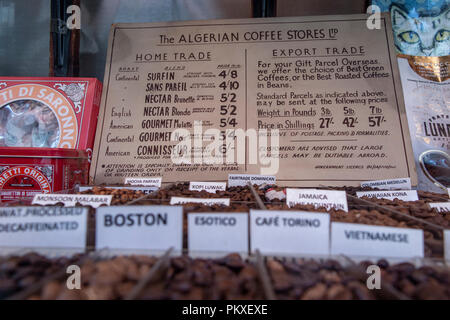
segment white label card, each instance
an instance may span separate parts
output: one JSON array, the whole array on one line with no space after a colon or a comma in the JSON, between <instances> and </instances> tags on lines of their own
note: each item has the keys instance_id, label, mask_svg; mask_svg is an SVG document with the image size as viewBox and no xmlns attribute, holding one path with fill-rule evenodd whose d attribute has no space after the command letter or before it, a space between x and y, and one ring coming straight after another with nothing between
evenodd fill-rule
<instances>
[{"instance_id":1,"label":"white label card","mask_svg":"<svg viewBox=\"0 0 450 320\"><path fill-rule=\"evenodd\" d=\"M138 186L157 187L161 187L162 179L161 177L154 177L150 178L125 178L125 179L124 183L127 184Z\"/></svg>"},{"instance_id":2,"label":"white label card","mask_svg":"<svg viewBox=\"0 0 450 320\"><path fill-rule=\"evenodd\" d=\"M228 185L229 187L240 186L247 186L249 181L250 182L254 185L271 184L275 184L276 182L276 177L274 176L261 175L239 174L229 174L228 179Z\"/></svg>"},{"instance_id":3,"label":"white label card","mask_svg":"<svg viewBox=\"0 0 450 320\"><path fill-rule=\"evenodd\" d=\"M188 244L189 252L229 252L248 253L248 213L190 213L188 216Z\"/></svg>"},{"instance_id":4,"label":"white label card","mask_svg":"<svg viewBox=\"0 0 450 320\"><path fill-rule=\"evenodd\" d=\"M444 255L446 260L449 261L450 261L450 230L444 230Z\"/></svg>"},{"instance_id":5,"label":"white label card","mask_svg":"<svg viewBox=\"0 0 450 320\"><path fill-rule=\"evenodd\" d=\"M230 199L228 198L195 198L175 197L171 197L170 204L171 205L181 204L190 203L200 203L206 205L220 205L229 206L230 204Z\"/></svg>"},{"instance_id":6,"label":"white label card","mask_svg":"<svg viewBox=\"0 0 450 320\"><path fill-rule=\"evenodd\" d=\"M200 191L204 190L210 193L216 193L216 191L225 191L226 189L226 183L224 182L190 182L189 189L191 191Z\"/></svg>"},{"instance_id":7,"label":"white label card","mask_svg":"<svg viewBox=\"0 0 450 320\"><path fill-rule=\"evenodd\" d=\"M113 206L98 208L96 214L96 250L105 248L116 249L126 249L147 250L164 251L172 247L177 251L181 251L182 247L182 227L183 223L182 212L182 207L176 206Z\"/></svg>"},{"instance_id":8,"label":"white label card","mask_svg":"<svg viewBox=\"0 0 450 320\"><path fill-rule=\"evenodd\" d=\"M423 230L378 226L373 226L361 224L343 223L333 222L331 225L331 254L334 255L344 254L344 255L365 257L366 256L408 258L424 258L424 241Z\"/></svg>"},{"instance_id":9,"label":"white label card","mask_svg":"<svg viewBox=\"0 0 450 320\"><path fill-rule=\"evenodd\" d=\"M113 195L99 195L77 194L36 194L33 199L32 204L48 205L52 205L58 203L63 203L67 207L74 206L79 203L84 206L91 206L97 208L103 204L110 205Z\"/></svg>"},{"instance_id":10,"label":"white label card","mask_svg":"<svg viewBox=\"0 0 450 320\"><path fill-rule=\"evenodd\" d=\"M327 255L329 252L329 230L330 218L329 214L297 211L280 211L250 210L250 237L251 251L253 254L257 248L263 253L271 255L282 254L289 255L306 254Z\"/></svg>"},{"instance_id":11,"label":"white label card","mask_svg":"<svg viewBox=\"0 0 450 320\"><path fill-rule=\"evenodd\" d=\"M427 204L431 207L429 208L436 208L438 212L443 213L449 213L450 211L450 202L443 202L441 203L429 203Z\"/></svg>"},{"instance_id":12,"label":"white label card","mask_svg":"<svg viewBox=\"0 0 450 320\"><path fill-rule=\"evenodd\" d=\"M148 187L130 186L102 186L103 188L112 189L124 189L129 190L140 191L144 193L145 194L149 194L159 189L159 187ZM94 187L92 186L80 186L78 189L79 192L83 192L89 190L90 190Z\"/></svg>"},{"instance_id":13,"label":"white label card","mask_svg":"<svg viewBox=\"0 0 450 320\"><path fill-rule=\"evenodd\" d=\"M317 208L320 207L324 207L328 209L342 210L348 212L348 207L346 193L345 191L335 191L312 189L298 189L286 188L286 200L289 207L293 207L297 204L306 205L313 205Z\"/></svg>"},{"instance_id":14,"label":"white label card","mask_svg":"<svg viewBox=\"0 0 450 320\"><path fill-rule=\"evenodd\" d=\"M33 207L12 207L0 208L0 247L38 248L78 249L80 253L85 250L86 244L86 237L88 208L76 207L42 207L37 206Z\"/></svg>"},{"instance_id":15,"label":"white label card","mask_svg":"<svg viewBox=\"0 0 450 320\"><path fill-rule=\"evenodd\" d=\"M410 190L411 188L411 179L409 178L401 178L397 179L391 179L381 180L369 181L361 182L361 187L368 187L376 189L389 190L394 190L398 189L403 190Z\"/></svg>"},{"instance_id":16,"label":"white label card","mask_svg":"<svg viewBox=\"0 0 450 320\"><path fill-rule=\"evenodd\" d=\"M419 200L418 195L416 190L401 190L397 191L370 191L356 192L357 197L361 198L363 197L367 197L372 198L374 197L378 199L385 199L392 200L397 199L405 201L415 201Z\"/></svg>"}]
</instances>

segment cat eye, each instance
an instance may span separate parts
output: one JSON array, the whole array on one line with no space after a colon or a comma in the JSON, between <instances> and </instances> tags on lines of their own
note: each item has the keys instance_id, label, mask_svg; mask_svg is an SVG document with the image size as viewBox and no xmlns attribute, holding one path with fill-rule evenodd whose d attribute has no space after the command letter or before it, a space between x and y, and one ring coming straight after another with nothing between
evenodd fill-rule
<instances>
[{"instance_id":1,"label":"cat eye","mask_svg":"<svg viewBox=\"0 0 450 320\"><path fill-rule=\"evenodd\" d=\"M419 38L420 39L417 33L415 32L409 31L407 31L400 34L399 35L399 36L401 40L406 42L412 44L419 42Z\"/></svg>"},{"instance_id":2,"label":"cat eye","mask_svg":"<svg viewBox=\"0 0 450 320\"><path fill-rule=\"evenodd\" d=\"M449 36L450 36L450 32L447 30L441 30L437 32L435 38L438 41L444 41L448 40Z\"/></svg>"}]
</instances>

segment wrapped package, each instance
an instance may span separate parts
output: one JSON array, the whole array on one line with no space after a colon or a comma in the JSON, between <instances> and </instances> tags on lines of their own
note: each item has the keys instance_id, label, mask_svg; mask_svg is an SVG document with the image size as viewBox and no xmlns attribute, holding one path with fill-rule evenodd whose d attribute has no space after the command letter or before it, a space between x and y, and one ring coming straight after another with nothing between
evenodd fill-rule
<instances>
[{"instance_id":1,"label":"wrapped package","mask_svg":"<svg viewBox=\"0 0 450 320\"><path fill-rule=\"evenodd\" d=\"M450 67L450 56L438 57L424 57L400 55L398 60L401 77L407 115L418 177L418 189L422 190L446 193L450 185L450 77L449 73Z\"/></svg>"},{"instance_id":2,"label":"wrapped package","mask_svg":"<svg viewBox=\"0 0 450 320\"><path fill-rule=\"evenodd\" d=\"M101 96L102 85L98 80L89 78L0 78L0 147L25 147L78 149L85 150L91 155L95 133L98 113Z\"/></svg>"}]
</instances>

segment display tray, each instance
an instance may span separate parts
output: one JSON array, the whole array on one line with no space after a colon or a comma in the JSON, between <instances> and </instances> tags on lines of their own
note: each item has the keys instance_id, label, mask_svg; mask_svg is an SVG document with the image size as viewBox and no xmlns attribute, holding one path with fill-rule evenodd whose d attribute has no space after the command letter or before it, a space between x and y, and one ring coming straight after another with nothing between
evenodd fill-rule
<instances>
[{"instance_id":1,"label":"display tray","mask_svg":"<svg viewBox=\"0 0 450 320\"><path fill-rule=\"evenodd\" d=\"M441 202L450 200L445 195L419 192L420 201L412 201L390 200L370 198L358 198L352 195L357 191L370 189L364 188L339 188L347 191L348 212L333 209L317 208L311 205L296 205L289 208L285 200L275 199L271 200L266 197L267 187L259 188L255 186L232 187L224 191L219 191L215 193L211 193L204 191L190 191L188 182L167 185L157 191L145 194L141 191L122 189L107 188L100 186L79 193L77 189L65 190L60 193L68 193L113 195L112 205L170 205L170 197L203 198L209 199L222 198L230 198L230 206L218 205L208 205L196 203L183 203L183 248L187 249L187 217L189 213L208 212L246 213L253 209L318 212L330 214L330 222L352 223L367 225L424 230L424 257L444 258L444 236L443 231L450 228L450 215L446 213L440 213L435 209L430 208L428 204L437 200ZM95 246L95 210L91 209L89 214L87 250L93 250ZM9 206L18 206L31 205L26 201L17 201L3 204ZM276 186L270 186L271 189L282 190Z\"/></svg>"},{"instance_id":2,"label":"display tray","mask_svg":"<svg viewBox=\"0 0 450 320\"><path fill-rule=\"evenodd\" d=\"M235 253L218 257L217 253L209 256L197 257L185 255L173 255L170 248L164 254L156 256L151 252L136 254L124 252L120 254L105 250L85 256L77 256L61 261L34 254L22 255L18 254L0 259L3 272L0 278L2 284L12 283L16 285L15 290L2 290L3 298L14 300L20 299L37 300L184 300L277 300L374 300L449 299L450 268L431 259L395 260L351 259L345 256L303 257L262 256L259 251L245 259ZM78 265L83 276L81 290L69 290L66 285L66 270L68 261ZM381 273L381 281L379 290L368 289L369 268L378 268ZM52 266L38 281L24 281L32 276L42 273L43 261ZM14 269L12 263L19 261L26 261L32 259L42 263L19 263Z\"/></svg>"}]
</instances>

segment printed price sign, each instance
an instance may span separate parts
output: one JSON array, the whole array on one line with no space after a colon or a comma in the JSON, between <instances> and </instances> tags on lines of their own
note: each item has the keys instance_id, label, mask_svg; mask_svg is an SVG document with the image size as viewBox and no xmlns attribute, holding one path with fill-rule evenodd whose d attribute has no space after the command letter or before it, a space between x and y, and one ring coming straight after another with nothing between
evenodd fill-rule
<instances>
[{"instance_id":1,"label":"printed price sign","mask_svg":"<svg viewBox=\"0 0 450 320\"><path fill-rule=\"evenodd\" d=\"M276 183L281 186L297 186L316 187L320 185L357 186L364 181L410 177L414 186L417 182L395 51L390 17L382 13L380 29L367 29L367 15L355 15L300 17L135 24L113 24L110 34L103 93L90 176L96 184L119 184L127 177L161 176L167 184L179 181L225 182L230 174L259 175L273 178L257 183ZM229 180L229 186L248 184L242 178Z\"/></svg>"}]
</instances>

